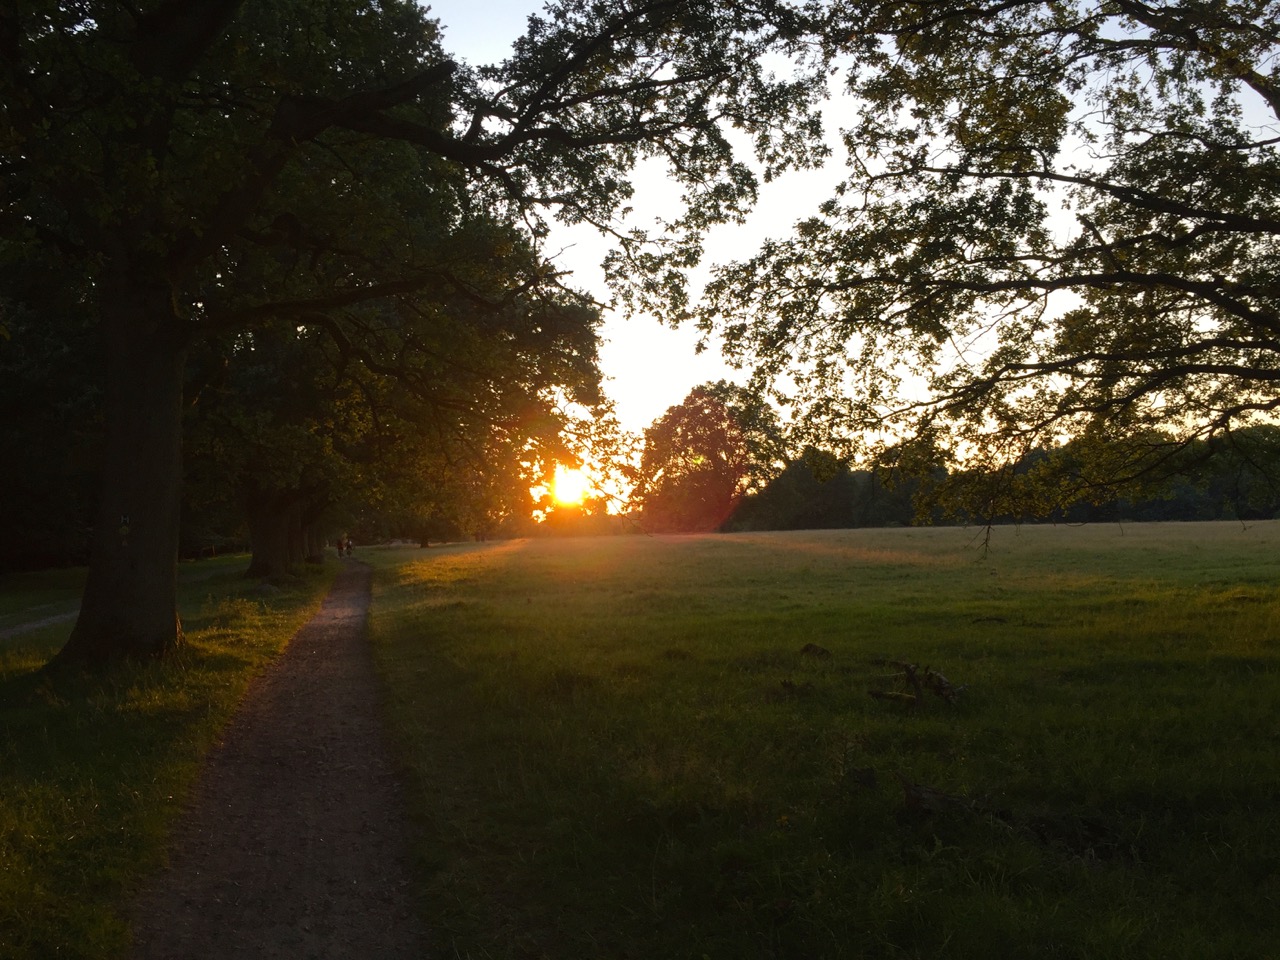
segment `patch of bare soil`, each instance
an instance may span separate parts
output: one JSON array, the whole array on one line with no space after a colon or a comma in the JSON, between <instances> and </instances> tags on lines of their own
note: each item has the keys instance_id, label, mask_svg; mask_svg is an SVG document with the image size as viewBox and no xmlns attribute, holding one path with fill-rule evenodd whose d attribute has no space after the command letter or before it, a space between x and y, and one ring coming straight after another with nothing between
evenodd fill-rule
<instances>
[{"instance_id":1,"label":"patch of bare soil","mask_svg":"<svg viewBox=\"0 0 1280 960\"><path fill-rule=\"evenodd\" d=\"M179 826L169 868L152 883L135 906L135 960L199 960L203 958L418 958L426 955L426 936L415 910L408 830L400 788L376 711L381 692L365 633L372 574L367 566L347 560L320 612L294 637L285 653L252 687L221 744L211 756L192 805Z\"/></svg>"}]
</instances>

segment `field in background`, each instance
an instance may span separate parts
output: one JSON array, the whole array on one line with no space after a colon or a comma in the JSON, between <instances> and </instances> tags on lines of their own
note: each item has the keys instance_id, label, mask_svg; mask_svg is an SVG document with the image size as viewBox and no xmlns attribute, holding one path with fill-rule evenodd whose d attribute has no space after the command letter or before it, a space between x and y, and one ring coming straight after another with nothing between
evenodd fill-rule
<instances>
[{"instance_id":1,"label":"field in background","mask_svg":"<svg viewBox=\"0 0 1280 960\"><path fill-rule=\"evenodd\" d=\"M138 884L163 862L170 829L203 758L251 679L316 610L336 571L334 563L278 590L242 578L248 557L231 557L181 565L178 600L188 643L184 652L164 664L122 665L99 677L46 676L37 672L64 643L73 626L84 570L13 575L0 580L0 956L6 960L44 960L51 957L99 960L127 955L129 936L124 913ZM48 621L36 630L18 630L35 621Z\"/></svg>"},{"instance_id":2,"label":"field in background","mask_svg":"<svg viewBox=\"0 0 1280 960\"><path fill-rule=\"evenodd\" d=\"M972 530L908 529L690 537L632 537L368 551L378 569L373 629L396 736L410 770L423 837L431 924L446 956L583 958L1068 957L1275 957L1280 923L1280 644L1280 523L998 528L985 558ZM905 680L902 665L929 667L964 689L954 704Z\"/></svg>"}]
</instances>

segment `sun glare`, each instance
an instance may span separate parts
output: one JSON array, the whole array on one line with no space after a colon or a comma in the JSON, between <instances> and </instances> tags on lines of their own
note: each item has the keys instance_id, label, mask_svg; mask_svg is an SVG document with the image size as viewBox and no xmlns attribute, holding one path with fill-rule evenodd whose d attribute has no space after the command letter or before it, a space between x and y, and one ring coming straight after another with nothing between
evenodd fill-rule
<instances>
[{"instance_id":1,"label":"sun glare","mask_svg":"<svg viewBox=\"0 0 1280 960\"><path fill-rule=\"evenodd\" d=\"M591 488L591 482L586 473L579 469L568 468L563 465L557 465L555 472L553 487L553 495L556 502L566 505L581 503Z\"/></svg>"}]
</instances>

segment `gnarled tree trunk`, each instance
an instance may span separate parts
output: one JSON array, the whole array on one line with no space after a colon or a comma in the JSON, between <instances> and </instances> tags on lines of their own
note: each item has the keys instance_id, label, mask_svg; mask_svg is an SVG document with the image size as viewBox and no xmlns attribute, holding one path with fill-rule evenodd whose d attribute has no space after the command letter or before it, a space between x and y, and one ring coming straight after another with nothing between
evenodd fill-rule
<instances>
[{"instance_id":1,"label":"gnarled tree trunk","mask_svg":"<svg viewBox=\"0 0 1280 960\"><path fill-rule=\"evenodd\" d=\"M181 498L181 418L186 347L168 283L127 273L103 284L101 310L104 324L106 372L105 405L106 433L100 503L92 538L90 563L79 618L57 661L91 663L126 657L158 657L177 645L182 637L175 598Z\"/></svg>"}]
</instances>

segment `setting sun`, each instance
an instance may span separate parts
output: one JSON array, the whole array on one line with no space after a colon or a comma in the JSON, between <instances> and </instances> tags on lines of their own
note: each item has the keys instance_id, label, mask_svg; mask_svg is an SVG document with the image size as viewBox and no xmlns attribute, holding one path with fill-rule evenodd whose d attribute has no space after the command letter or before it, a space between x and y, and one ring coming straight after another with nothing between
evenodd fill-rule
<instances>
[{"instance_id":1,"label":"setting sun","mask_svg":"<svg viewBox=\"0 0 1280 960\"><path fill-rule=\"evenodd\" d=\"M553 495L556 502L567 505L572 504L580 504L591 488L591 481L583 470L557 465L553 485Z\"/></svg>"}]
</instances>

